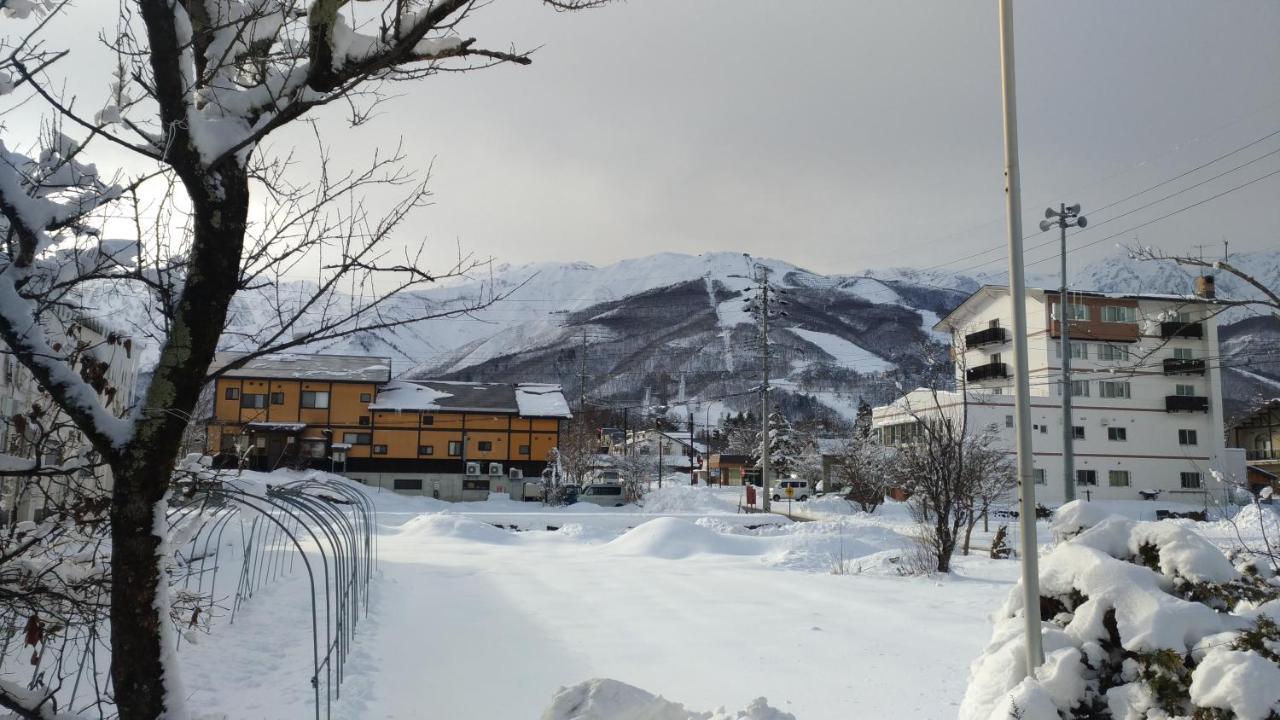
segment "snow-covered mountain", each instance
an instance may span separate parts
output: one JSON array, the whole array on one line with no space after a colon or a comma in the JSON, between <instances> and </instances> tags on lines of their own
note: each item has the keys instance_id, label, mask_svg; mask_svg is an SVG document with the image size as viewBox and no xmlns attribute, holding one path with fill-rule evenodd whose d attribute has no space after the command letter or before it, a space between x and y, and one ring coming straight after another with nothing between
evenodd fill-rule
<instances>
[{"instance_id":1,"label":"snow-covered mountain","mask_svg":"<svg viewBox=\"0 0 1280 720\"><path fill-rule=\"evenodd\" d=\"M583 263L544 263L499 266L473 279L400 296L381 310L386 317L413 317L493 302L473 312L358 335L308 350L390 356L397 372L414 377L559 382L575 397L584 392L592 402L616 405L685 401L700 413L753 408L761 368L755 323L742 305L753 289L752 262L768 267L773 285L785 292L787 315L772 323L770 371L784 406L803 415L852 417L860 399L883 403L928 375L945 372L945 348L930 327L978 286L995 278L898 268L829 276L780 261L722 252L698 255L656 254L598 267ZM1280 358L1268 364L1266 353L1280 346L1276 320L1232 314L1237 321L1222 330L1224 355L1252 359L1253 366L1229 370L1226 388L1237 404L1267 393L1280 395ZM1169 263L1140 262L1119 254L1073 272L1073 288L1110 292L1188 293L1196 273ZM278 324L273 308L303 301L314 287L309 283L293 282L235 299L223 343L228 349L248 345ZM1233 261L1257 273L1261 281L1280 288L1280 251L1233 255ZM128 299L108 292L96 299L98 315L140 316ZM1244 284L1218 273L1218 290L1221 297L1244 297ZM1032 286L1056 287L1056 275L1031 276Z\"/></svg>"}]
</instances>

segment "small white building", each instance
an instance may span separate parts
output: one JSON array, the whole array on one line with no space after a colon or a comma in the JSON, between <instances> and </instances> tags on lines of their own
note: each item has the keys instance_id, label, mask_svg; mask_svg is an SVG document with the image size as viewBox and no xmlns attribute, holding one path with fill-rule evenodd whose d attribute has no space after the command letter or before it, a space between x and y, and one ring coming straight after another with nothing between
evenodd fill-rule
<instances>
[{"instance_id":1,"label":"small white building","mask_svg":"<svg viewBox=\"0 0 1280 720\"><path fill-rule=\"evenodd\" d=\"M71 429L69 419L61 418L58 423L65 427L41 439L34 423L17 420L17 416L29 413L38 405L47 409L53 404L30 373L9 353L0 356L0 465L9 469L25 469L40 452L40 465L59 466L90 450L82 434ZM101 364L101 380L106 391L99 394L99 400L110 413L122 417L130 411L135 397L141 349L134 340L92 317L52 314L48 317L46 330L55 342L79 344L86 356ZM100 463L91 471L80 471L73 477L38 481L22 476L0 477L0 522L33 520L42 516L45 506L71 492L86 494L111 492L112 480L109 468ZM47 410L41 420L49 424L51 415Z\"/></svg>"},{"instance_id":2,"label":"small white building","mask_svg":"<svg viewBox=\"0 0 1280 720\"><path fill-rule=\"evenodd\" d=\"M660 457L665 471L677 472L681 470L688 471L692 459L694 469L700 468L707 453L706 445L693 439L690 432L649 430L627 431L626 454L652 457L655 464Z\"/></svg>"},{"instance_id":3,"label":"small white building","mask_svg":"<svg viewBox=\"0 0 1280 720\"><path fill-rule=\"evenodd\" d=\"M1202 503L1206 492L1222 493L1211 473L1232 467L1225 456L1221 383L1215 308L1203 298L1070 292L1068 300L1071 371L1068 384L1063 383L1058 291L1028 288L1027 297L1033 448L1038 500L1052 504L1064 500L1062 392L1071 391L1076 496L1106 499L1138 499L1158 492L1161 500ZM1007 287L984 286L935 325L935 330L952 334L958 392L917 390L873 411L873 427L887 445L905 441L917 421L945 413L974 433L994 425L1001 443L1013 453L1014 429L1012 342L1012 302Z\"/></svg>"}]
</instances>

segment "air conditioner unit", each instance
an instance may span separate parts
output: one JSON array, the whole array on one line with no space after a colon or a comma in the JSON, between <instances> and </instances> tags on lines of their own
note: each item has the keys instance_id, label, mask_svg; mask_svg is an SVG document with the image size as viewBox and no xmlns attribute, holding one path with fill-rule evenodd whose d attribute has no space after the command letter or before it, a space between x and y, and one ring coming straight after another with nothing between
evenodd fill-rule
<instances>
[{"instance_id":1,"label":"air conditioner unit","mask_svg":"<svg viewBox=\"0 0 1280 720\"><path fill-rule=\"evenodd\" d=\"M519 468L510 468L508 473L510 479L515 480L523 479L523 471Z\"/></svg>"},{"instance_id":2,"label":"air conditioner unit","mask_svg":"<svg viewBox=\"0 0 1280 720\"><path fill-rule=\"evenodd\" d=\"M503 473L503 469L501 463L489 463L488 470L488 474L491 476L501 476Z\"/></svg>"},{"instance_id":3,"label":"air conditioner unit","mask_svg":"<svg viewBox=\"0 0 1280 720\"><path fill-rule=\"evenodd\" d=\"M477 462L468 462L466 465L466 475L471 476L480 476L480 464Z\"/></svg>"}]
</instances>

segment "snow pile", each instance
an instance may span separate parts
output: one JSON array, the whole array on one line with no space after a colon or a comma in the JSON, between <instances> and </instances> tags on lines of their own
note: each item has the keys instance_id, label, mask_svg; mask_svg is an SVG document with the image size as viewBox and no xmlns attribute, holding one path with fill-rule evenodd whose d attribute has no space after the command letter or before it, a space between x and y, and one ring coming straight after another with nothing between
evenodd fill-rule
<instances>
[{"instance_id":1,"label":"snow pile","mask_svg":"<svg viewBox=\"0 0 1280 720\"><path fill-rule=\"evenodd\" d=\"M512 541L512 534L495 526L465 517L451 514L422 514L403 524L398 532L413 537L424 537L447 538L495 544L506 544Z\"/></svg>"},{"instance_id":2,"label":"snow pile","mask_svg":"<svg viewBox=\"0 0 1280 720\"><path fill-rule=\"evenodd\" d=\"M1045 660L1033 679L1024 677L1021 588L1015 588L997 615L993 637L983 655L972 665L969 685L959 715L962 720L990 720L1010 718L1164 718L1193 715L1197 718L1269 718L1280 712L1280 628L1280 588L1270 574L1246 564L1238 570L1219 549L1180 522L1137 522L1102 512L1088 503L1074 502L1061 508L1051 528L1061 543L1041 561L1040 584Z\"/></svg>"},{"instance_id":3,"label":"snow pile","mask_svg":"<svg viewBox=\"0 0 1280 720\"><path fill-rule=\"evenodd\" d=\"M664 517L651 520L642 524L604 546L609 551L621 554L671 559L679 559L702 554L751 555L760 553L762 549L759 539L721 534L713 529L679 518Z\"/></svg>"},{"instance_id":4,"label":"snow pile","mask_svg":"<svg viewBox=\"0 0 1280 720\"><path fill-rule=\"evenodd\" d=\"M732 495L715 491L710 488L689 486L685 477L686 485L665 484L660 488L654 488L647 492L643 499L643 508L646 513L661 514L679 513L684 514L735 512L737 499L742 496L740 492Z\"/></svg>"},{"instance_id":5,"label":"snow pile","mask_svg":"<svg viewBox=\"0 0 1280 720\"><path fill-rule=\"evenodd\" d=\"M542 720L795 720L795 716L770 707L764 698L756 698L745 710L730 712L722 708L709 712L696 712L685 709L682 705L651 694L639 688L611 679L593 679L574 686L560 689L553 698L552 703L541 716Z\"/></svg>"}]
</instances>

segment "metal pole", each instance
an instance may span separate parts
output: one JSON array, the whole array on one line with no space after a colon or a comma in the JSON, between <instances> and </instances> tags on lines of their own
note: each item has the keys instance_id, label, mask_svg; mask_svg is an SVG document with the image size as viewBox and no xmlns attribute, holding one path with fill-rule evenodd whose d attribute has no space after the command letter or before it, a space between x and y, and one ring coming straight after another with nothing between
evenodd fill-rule
<instances>
[{"instance_id":1,"label":"metal pole","mask_svg":"<svg viewBox=\"0 0 1280 720\"><path fill-rule=\"evenodd\" d=\"M764 512L769 512L771 508L770 479L770 460L771 446L769 412L769 354L768 322L769 314L768 293L769 289L767 269L762 269L762 279L760 297L760 309L762 321L763 374L762 391L762 457L761 462L763 499L762 508Z\"/></svg>"},{"instance_id":2,"label":"metal pole","mask_svg":"<svg viewBox=\"0 0 1280 720\"><path fill-rule=\"evenodd\" d=\"M1023 597L1026 641L1025 652L1026 673L1030 676L1043 661L1038 584L1038 565L1033 467L1032 462L1030 398L1028 371L1028 338L1017 136L1012 0L999 0L1000 20L1000 48L1006 191L1006 208L1009 256L1010 294L1013 310L1015 389L1017 462L1021 501L1019 520L1021 532Z\"/></svg>"},{"instance_id":3,"label":"metal pole","mask_svg":"<svg viewBox=\"0 0 1280 720\"><path fill-rule=\"evenodd\" d=\"M695 478L694 459L694 449L693 445L694 441L695 431L693 411L687 407L690 439L688 450L690 487L696 486Z\"/></svg>"},{"instance_id":4,"label":"metal pole","mask_svg":"<svg viewBox=\"0 0 1280 720\"><path fill-rule=\"evenodd\" d=\"M1071 347L1069 329L1070 318L1067 288L1067 265L1066 236L1067 220L1065 203L1061 203L1058 221L1061 240L1061 281L1059 299L1059 319L1062 367L1061 402L1063 422L1063 471L1064 503L1075 500L1074 463L1074 433L1072 413L1071 356Z\"/></svg>"}]
</instances>

